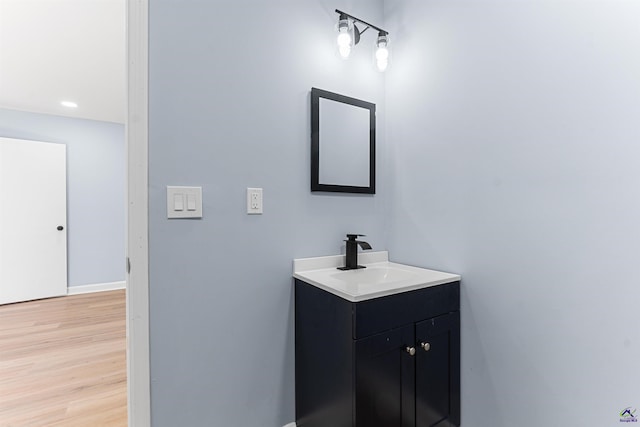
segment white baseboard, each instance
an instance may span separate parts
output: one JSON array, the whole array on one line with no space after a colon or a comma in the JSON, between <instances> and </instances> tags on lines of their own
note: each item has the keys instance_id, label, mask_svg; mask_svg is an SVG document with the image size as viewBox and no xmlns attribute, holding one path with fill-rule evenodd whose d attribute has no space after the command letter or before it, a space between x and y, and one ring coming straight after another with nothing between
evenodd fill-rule
<instances>
[{"instance_id":1,"label":"white baseboard","mask_svg":"<svg viewBox=\"0 0 640 427\"><path fill-rule=\"evenodd\" d=\"M296 423L295 422L291 422L293 423L290 423L284 426L285 427L296 427Z\"/></svg>"},{"instance_id":2,"label":"white baseboard","mask_svg":"<svg viewBox=\"0 0 640 427\"><path fill-rule=\"evenodd\" d=\"M96 284L92 284L76 286L72 286L67 288L67 295L73 295L84 294L88 293L110 291L115 290L126 289L126 284L125 280L120 282L102 283Z\"/></svg>"}]
</instances>

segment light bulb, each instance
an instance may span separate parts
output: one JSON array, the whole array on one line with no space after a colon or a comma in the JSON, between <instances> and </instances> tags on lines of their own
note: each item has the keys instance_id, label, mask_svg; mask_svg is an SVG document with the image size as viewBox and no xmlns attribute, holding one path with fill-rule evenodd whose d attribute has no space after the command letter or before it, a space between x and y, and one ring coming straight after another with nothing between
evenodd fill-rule
<instances>
[{"instance_id":1,"label":"light bulb","mask_svg":"<svg viewBox=\"0 0 640 427\"><path fill-rule=\"evenodd\" d=\"M378 70L382 72L386 70L388 66L390 53L388 47L388 36L385 34L379 34L377 42L377 48L375 54L376 61Z\"/></svg>"},{"instance_id":2,"label":"light bulb","mask_svg":"<svg viewBox=\"0 0 640 427\"><path fill-rule=\"evenodd\" d=\"M351 34L349 21L346 19L341 19L338 24L338 32L337 42L340 55L344 59L348 58L351 52L351 48L353 44L353 40Z\"/></svg>"},{"instance_id":3,"label":"light bulb","mask_svg":"<svg viewBox=\"0 0 640 427\"><path fill-rule=\"evenodd\" d=\"M378 47L378 48L376 52L376 59L379 61L387 61L389 57L389 52L387 48L383 46Z\"/></svg>"},{"instance_id":4,"label":"light bulb","mask_svg":"<svg viewBox=\"0 0 640 427\"><path fill-rule=\"evenodd\" d=\"M351 47L349 46L339 46L339 51L340 55L343 59L347 59L350 55L351 51Z\"/></svg>"},{"instance_id":5,"label":"light bulb","mask_svg":"<svg viewBox=\"0 0 640 427\"><path fill-rule=\"evenodd\" d=\"M377 67L379 71L385 71L388 66L389 52L387 48L385 47L378 47L378 48L375 55L376 57Z\"/></svg>"},{"instance_id":6,"label":"light bulb","mask_svg":"<svg viewBox=\"0 0 640 427\"><path fill-rule=\"evenodd\" d=\"M384 72L388 66L388 60L377 60L377 67L379 71Z\"/></svg>"},{"instance_id":7,"label":"light bulb","mask_svg":"<svg viewBox=\"0 0 640 427\"><path fill-rule=\"evenodd\" d=\"M350 54L351 50L351 44L352 40L351 36L348 31L341 31L338 36L337 41L340 54L343 58L347 58Z\"/></svg>"}]
</instances>

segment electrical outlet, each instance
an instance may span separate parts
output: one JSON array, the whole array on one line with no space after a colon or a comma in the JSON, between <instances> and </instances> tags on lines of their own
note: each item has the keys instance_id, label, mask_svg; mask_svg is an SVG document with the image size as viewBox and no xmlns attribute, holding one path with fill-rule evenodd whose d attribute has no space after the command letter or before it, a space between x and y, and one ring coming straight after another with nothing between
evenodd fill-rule
<instances>
[{"instance_id":1,"label":"electrical outlet","mask_svg":"<svg viewBox=\"0 0 640 427\"><path fill-rule=\"evenodd\" d=\"M258 215L263 213L263 188L247 188L247 213L253 215Z\"/></svg>"}]
</instances>

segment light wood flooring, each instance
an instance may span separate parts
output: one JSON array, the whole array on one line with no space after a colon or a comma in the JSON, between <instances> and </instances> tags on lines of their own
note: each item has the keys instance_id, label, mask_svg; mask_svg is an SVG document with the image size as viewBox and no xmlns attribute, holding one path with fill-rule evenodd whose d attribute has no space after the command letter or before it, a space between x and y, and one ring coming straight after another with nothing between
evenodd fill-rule
<instances>
[{"instance_id":1,"label":"light wood flooring","mask_svg":"<svg viewBox=\"0 0 640 427\"><path fill-rule=\"evenodd\" d=\"M125 290L62 297L0 306L0 427L125 427L127 423L126 373L126 337Z\"/></svg>"}]
</instances>

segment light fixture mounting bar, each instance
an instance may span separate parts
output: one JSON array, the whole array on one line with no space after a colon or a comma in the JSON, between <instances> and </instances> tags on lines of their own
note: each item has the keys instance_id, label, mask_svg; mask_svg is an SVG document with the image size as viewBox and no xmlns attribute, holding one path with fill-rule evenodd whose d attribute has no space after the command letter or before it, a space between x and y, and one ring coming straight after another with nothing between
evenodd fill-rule
<instances>
[{"instance_id":1,"label":"light fixture mounting bar","mask_svg":"<svg viewBox=\"0 0 640 427\"><path fill-rule=\"evenodd\" d=\"M379 35L386 35L390 34L387 31L360 19L354 16L344 12L337 9L336 8L335 12L341 15L348 16L346 17L350 18L354 21L375 29L381 34ZM362 32L366 31L366 29L363 31Z\"/></svg>"}]
</instances>

